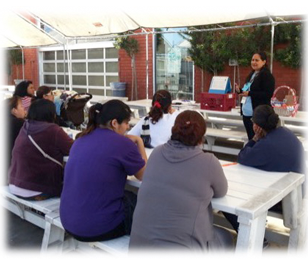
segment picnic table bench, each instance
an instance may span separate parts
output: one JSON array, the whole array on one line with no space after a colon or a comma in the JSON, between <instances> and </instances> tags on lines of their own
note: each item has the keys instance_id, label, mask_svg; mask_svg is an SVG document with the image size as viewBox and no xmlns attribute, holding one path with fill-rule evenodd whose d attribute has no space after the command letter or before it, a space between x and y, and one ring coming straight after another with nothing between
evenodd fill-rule
<instances>
[{"instance_id":1,"label":"picnic table bench","mask_svg":"<svg viewBox=\"0 0 308 259\"><path fill-rule=\"evenodd\" d=\"M302 189L302 185L305 179L304 175L296 173L267 172L235 163L222 164L227 179L229 188L226 196L212 199L212 205L214 210L227 212L238 216L239 229L236 247L236 252L261 252L265 232L266 220L267 215L270 208L280 201L282 201L283 207L283 219L285 227L290 228L289 242L288 246L290 250L302 247L305 240L304 234L307 215L303 208ZM142 183L135 179L129 178L127 183L138 188Z\"/></svg>"},{"instance_id":2,"label":"picnic table bench","mask_svg":"<svg viewBox=\"0 0 308 259\"><path fill-rule=\"evenodd\" d=\"M129 236L126 235L124 236L106 241L94 242L80 242L71 237L67 237L67 240L65 240L65 230L61 222L59 212L58 210L46 215L46 225L43 239L41 249L42 253L47 251L53 248L61 252L66 251L78 250L79 248L84 249L85 244L93 248L97 248L101 250L105 251L110 254L118 256L122 255L126 255L128 252L129 240Z\"/></svg>"},{"instance_id":3,"label":"picnic table bench","mask_svg":"<svg viewBox=\"0 0 308 259\"><path fill-rule=\"evenodd\" d=\"M52 198L45 200L39 201L35 201L27 200L19 198L10 192L8 186L1 186L1 192L2 198L1 200L2 206L23 219L41 228L45 229L45 215L53 211L58 209L60 205L60 198Z\"/></svg>"}]
</instances>

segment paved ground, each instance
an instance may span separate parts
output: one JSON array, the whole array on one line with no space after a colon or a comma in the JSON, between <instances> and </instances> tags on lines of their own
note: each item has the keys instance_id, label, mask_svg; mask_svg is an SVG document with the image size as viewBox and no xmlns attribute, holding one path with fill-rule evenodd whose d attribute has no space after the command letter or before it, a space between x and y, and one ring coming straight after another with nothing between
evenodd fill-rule
<instances>
[{"instance_id":1,"label":"paved ground","mask_svg":"<svg viewBox=\"0 0 308 259\"><path fill-rule=\"evenodd\" d=\"M6 231L4 241L4 247L7 253L10 254L16 252L29 252L37 254L40 252L40 249L44 232L42 229L28 222L21 219L13 213L4 210L4 222L6 222ZM286 249L287 246L270 241L270 247L263 252L266 253L275 251L284 252ZM271 224L270 228L280 231L284 231L280 226L280 225L272 220L270 223Z\"/></svg>"}]
</instances>

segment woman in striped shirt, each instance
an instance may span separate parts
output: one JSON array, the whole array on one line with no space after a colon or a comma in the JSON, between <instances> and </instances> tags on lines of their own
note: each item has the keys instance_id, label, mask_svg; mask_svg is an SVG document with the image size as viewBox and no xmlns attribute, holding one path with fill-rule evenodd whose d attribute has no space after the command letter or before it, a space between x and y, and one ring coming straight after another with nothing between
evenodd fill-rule
<instances>
[{"instance_id":1,"label":"woman in striped shirt","mask_svg":"<svg viewBox=\"0 0 308 259\"><path fill-rule=\"evenodd\" d=\"M18 96L21 97L22 105L24 108L26 112L27 112L30 106L32 98L34 97L35 89L33 85L32 81L22 81L17 85L15 89L14 96Z\"/></svg>"}]
</instances>

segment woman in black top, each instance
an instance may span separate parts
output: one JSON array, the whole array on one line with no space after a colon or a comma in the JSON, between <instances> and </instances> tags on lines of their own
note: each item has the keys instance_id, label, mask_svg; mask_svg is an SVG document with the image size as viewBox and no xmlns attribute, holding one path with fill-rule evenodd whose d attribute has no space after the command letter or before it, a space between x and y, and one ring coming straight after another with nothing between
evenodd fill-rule
<instances>
[{"instance_id":1,"label":"woman in black top","mask_svg":"<svg viewBox=\"0 0 308 259\"><path fill-rule=\"evenodd\" d=\"M236 85L236 91L242 96L241 107L241 112L243 119L244 124L249 140L253 138L254 134L253 127L251 120L254 109L261 104L265 104L270 105L270 101L274 91L275 87L275 80L269 69L267 67L267 55L263 52L259 52L254 54L252 58L251 63L252 70L246 79L245 85L240 89L238 85Z\"/></svg>"},{"instance_id":2,"label":"woman in black top","mask_svg":"<svg viewBox=\"0 0 308 259\"><path fill-rule=\"evenodd\" d=\"M17 137L22 126L23 126L24 120L26 113L22 105L21 98L17 96L14 96L10 98L5 100L7 109L7 119L8 123L6 123L7 127L7 132L8 136L7 141L7 163L6 168L8 169L10 165L11 157L12 150L14 146L15 140Z\"/></svg>"}]
</instances>

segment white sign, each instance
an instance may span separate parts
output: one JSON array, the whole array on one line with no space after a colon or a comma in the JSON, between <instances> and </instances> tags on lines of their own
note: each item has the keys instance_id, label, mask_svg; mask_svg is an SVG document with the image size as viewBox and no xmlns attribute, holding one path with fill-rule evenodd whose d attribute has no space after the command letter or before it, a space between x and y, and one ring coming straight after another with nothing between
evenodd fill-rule
<instances>
[{"instance_id":1,"label":"white sign","mask_svg":"<svg viewBox=\"0 0 308 259\"><path fill-rule=\"evenodd\" d=\"M209 91L209 93L226 93L231 91L231 86L229 77L225 76L214 76L212 79Z\"/></svg>"}]
</instances>

